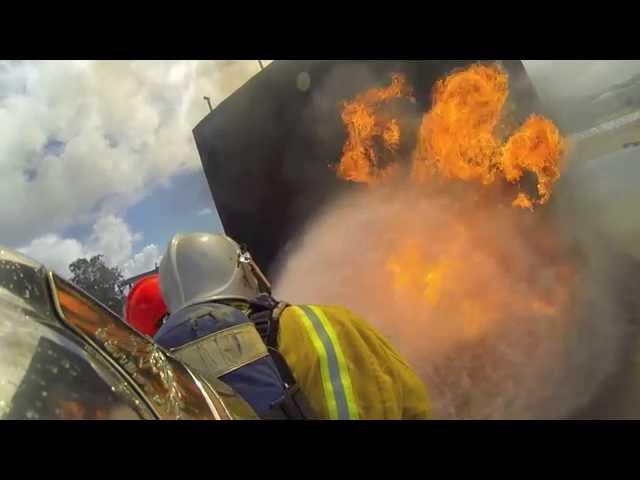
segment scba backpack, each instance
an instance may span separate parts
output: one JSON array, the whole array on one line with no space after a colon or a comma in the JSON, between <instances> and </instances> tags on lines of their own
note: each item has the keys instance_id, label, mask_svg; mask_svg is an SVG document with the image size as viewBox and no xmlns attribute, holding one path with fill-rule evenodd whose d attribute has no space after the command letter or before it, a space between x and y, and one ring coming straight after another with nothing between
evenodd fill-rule
<instances>
[{"instance_id":1,"label":"scba backpack","mask_svg":"<svg viewBox=\"0 0 640 480\"><path fill-rule=\"evenodd\" d=\"M311 419L313 415L286 362L277 349L278 318L285 304L280 304L268 295L262 295L250 303L252 312L249 316L230 306L212 302L197 304L186 308L170 316L155 337L157 343L168 350L179 360L206 378L216 378L227 384L248 402L262 419Z\"/></svg>"}]
</instances>

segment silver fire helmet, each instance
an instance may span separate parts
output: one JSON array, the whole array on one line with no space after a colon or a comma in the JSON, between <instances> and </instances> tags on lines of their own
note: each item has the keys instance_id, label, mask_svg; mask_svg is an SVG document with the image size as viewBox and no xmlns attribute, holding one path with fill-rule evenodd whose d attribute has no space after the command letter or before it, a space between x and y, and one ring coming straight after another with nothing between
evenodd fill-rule
<instances>
[{"instance_id":1,"label":"silver fire helmet","mask_svg":"<svg viewBox=\"0 0 640 480\"><path fill-rule=\"evenodd\" d=\"M225 235L204 233L192 233L188 234L176 234L171 240L159 268L161 290L169 311L172 313L191 305L206 301L231 299L248 300L262 293L270 293L270 284L247 252L233 240Z\"/></svg>"}]
</instances>

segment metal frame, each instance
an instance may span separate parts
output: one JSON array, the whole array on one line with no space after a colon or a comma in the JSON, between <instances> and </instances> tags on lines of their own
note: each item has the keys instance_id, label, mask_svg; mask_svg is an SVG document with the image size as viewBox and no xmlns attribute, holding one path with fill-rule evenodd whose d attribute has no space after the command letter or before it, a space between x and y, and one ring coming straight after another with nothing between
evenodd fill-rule
<instances>
[{"instance_id":1,"label":"metal frame","mask_svg":"<svg viewBox=\"0 0 640 480\"><path fill-rule=\"evenodd\" d=\"M131 378L128 372L109 355L100 348L92 339L79 329L75 328L68 322L60 305L54 278L52 271L47 271L47 285L52 298L56 313L64 326L72 331L76 335L80 337L87 343L107 361L111 367L115 369L119 374L125 378L127 382L142 399L157 419L161 419L161 415L147 396L137 383Z\"/></svg>"},{"instance_id":2,"label":"metal frame","mask_svg":"<svg viewBox=\"0 0 640 480\"><path fill-rule=\"evenodd\" d=\"M202 383L188 367L184 365L186 370L197 386L202 393L209 408L213 414L216 420L222 420L222 418L218 412L207 392ZM232 419L233 417L222 400L218 397L217 399L219 404L221 405L229 419ZM210 388L211 392L215 394L215 390L211 387Z\"/></svg>"},{"instance_id":3,"label":"metal frame","mask_svg":"<svg viewBox=\"0 0 640 480\"><path fill-rule=\"evenodd\" d=\"M146 277L159 273L159 267L157 264L154 269L128 278L120 282L120 286L125 287L129 287L139 280Z\"/></svg>"},{"instance_id":4,"label":"metal frame","mask_svg":"<svg viewBox=\"0 0 640 480\"><path fill-rule=\"evenodd\" d=\"M127 383L144 403L156 418L160 420L166 419L155 406L145 391L133 379L131 374L89 336L79 329L71 324L67 319L60 303L53 271L47 271L46 276L46 283L54 305L55 312L59 318L64 327L71 330L73 334L77 335L93 348L119 374L125 379ZM228 416L228 419L234 419L224 402L219 397L212 399L207 389L203 387L202 382L187 366L180 363L188 375L193 381L197 389L202 396L213 419L216 420L223 420L222 414ZM176 361L172 355L160 347L154 344L163 355ZM222 406L223 411L221 412L216 408L215 404ZM131 330L135 333L127 324L123 322L123 326L127 329ZM210 387L211 394L217 396L214 389Z\"/></svg>"}]
</instances>

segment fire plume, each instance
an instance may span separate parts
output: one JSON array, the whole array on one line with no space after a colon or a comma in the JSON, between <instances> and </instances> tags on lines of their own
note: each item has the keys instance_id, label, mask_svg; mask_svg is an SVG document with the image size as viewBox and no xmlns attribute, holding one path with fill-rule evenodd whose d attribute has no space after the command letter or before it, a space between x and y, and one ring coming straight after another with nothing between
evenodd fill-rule
<instances>
[{"instance_id":1,"label":"fire plume","mask_svg":"<svg viewBox=\"0 0 640 480\"><path fill-rule=\"evenodd\" d=\"M551 196L553 184L560 177L560 165L565 152L565 143L556 126L549 120L539 115L532 115L504 141L497 132L506 124L503 111L509 93L507 73L499 66L476 64L464 70L455 72L437 82L434 88L432 107L423 117L412 161L411 178L415 184L424 185L438 179L456 180L491 185L499 179L517 185L527 170L537 177L538 198L534 199L522 192L518 193L511 205L531 210L546 202ZM338 177L354 182L373 183L390 177L397 169L397 163L383 164L374 142L374 137L382 137L383 149L392 153L398 148L401 134L397 120L380 113L380 106L394 98L413 98L404 78L395 74L389 87L370 89L345 104L341 116L349 134L337 170Z\"/></svg>"},{"instance_id":2,"label":"fire plume","mask_svg":"<svg viewBox=\"0 0 640 480\"><path fill-rule=\"evenodd\" d=\"M495 133L508 92L507 74L496 66L474 65L467 69L453 74L437 82L433 94L433 107L424 117L420 130L419 141L414 158L412 177L418 183L425 183L437 174L447 178L454 178L466 181L478 180L484 184L493 183L499 162L500 142Z\"/></svg>"},{"instance_id":3,"label":"fire plume","mask_svg":"<svg viewBox=\"0 0 640 480\"><path fill-rule=\"evenodd\" d=\"M384 277L388 279L387 287L397 303L412 305L431 321L446 322L457 331L458 341L469 341L489 334L495 329L502 328L516 317L541 317L561 325L570 305L571 285L575 271L569 262L552 254L562 250L558 241L546 232L539 232L516 216L487 204L481 213L465 209L469 206L464 204L454 208L457 221L438 225L435 219L430 219L418 230L407 228L401 232L401 241L391 245L385 266ZM505 248L500 240L511 240L517 233L527 233L533 243L522 250ZM549 256L549 265L542 269L527 263L528 259ZM502 239L490 231L495 228L508 235Z\"/></svg>"},{"instance_id":4,"label":"fire plume","mask_svg":"<svg viewBox=\"0 0 640 480\"><path fill-rule=\"evenodd\" d=\"M396 151L400 143L400 129L396 119L389 118L382 112L384 105L394 99L404 98L415 102L411 89L407 86L405 77L401 75L392 75L391 84L383 88L377 88L371 89L357 96L352 100L344 103L341 117L347 129L348 138L344 147L341 161L337 168L338 177L351 181L365 183L374 183L393 174L396 168L395 164L391 163L384 165L374 143L376 138L382 138L382 148L388 152Z\"/></svg>"},{"instance_id":5,"label":"fire plume","mask_svg":"<svg viewBox=\"0 0 640 480\"><path fill-rule=\"evenodd\" d=\"M528 119L509 139L504 146L501 153L501 168L507 181L514 183L521 179L525 171L529 171L535 174L538 180L537 186L539 198L537 203L542 204L548 200L551 194L553 184L560 176L559 160L563 156L565 148L564 142L556 126L549 120L539 115L531 115ZM529 201L529 209L532 201L527 195L521 193L520 196Z\"/></svg>"},{"instance_id":6,"label":"fire plume","mask_svg":"<svg viewBox=\"0 0 640 480\"><path fill-rule=\"evenodd\" d=\"M425 302L434 307L439 303L443 289L450 274L453 265L445 259L428 259L424 250L414 238L405 243L403 247L392 253L386 264L386 268L393 278L392 283L395 294L401 296L408 293L412 301Z\"/></svg>"}]
</instances>

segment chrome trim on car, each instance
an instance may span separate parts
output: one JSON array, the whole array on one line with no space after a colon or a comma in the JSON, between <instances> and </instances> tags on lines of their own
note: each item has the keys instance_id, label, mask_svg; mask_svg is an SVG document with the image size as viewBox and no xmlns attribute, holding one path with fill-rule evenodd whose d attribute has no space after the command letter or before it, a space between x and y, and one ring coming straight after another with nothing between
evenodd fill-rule
<instances>
[{"instance_id":1,"label":"chrome trim on car","mask_svg":"<svg viewBox=\"0 0 640 480\"><path fill-rule=\"evenodd\" d=\"M212 401L201 382L191 370L185 365L185 368L195 383L201 391L212 413L216 420L222 420L222 418L217 410L214 405ZM217 397L218 403L223 407L224 411L228 418L226 419L232 419L231 415L222 401ZM211 390L215 395L215 390L211 389Z\"/></svg>"},{"instance_id":2,"label":"chrome trim on car","mask_svg":"<svg viewBox=\"0 0 640 480\"><path fill-rule=\"evenodd\" d=\"M80 336L83 340L94 348L119 374L125 378L127 382L142 399L157 419L161 419L161 415L141 388L126 371L126 370L109 355L104 352L97 343L82 331L72 326L68 321L65 316L59 301L57 289L52 271L47 271L47 282L55 309L65 327L70 329L76 335Z\"/></svg>"}]
</instances>

